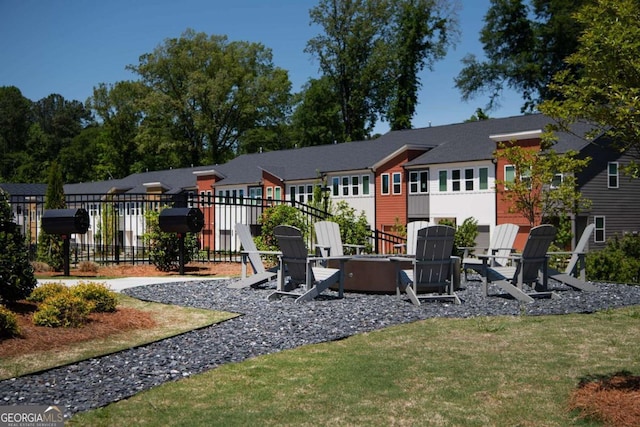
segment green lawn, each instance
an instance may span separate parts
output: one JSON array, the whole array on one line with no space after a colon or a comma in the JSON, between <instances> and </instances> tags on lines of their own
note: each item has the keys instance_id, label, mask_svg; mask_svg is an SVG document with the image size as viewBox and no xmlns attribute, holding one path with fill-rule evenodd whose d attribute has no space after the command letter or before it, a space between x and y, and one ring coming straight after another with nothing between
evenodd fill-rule
<instances>
[{"instance_id":1,"label":"green lawn","mask_svg":"<svg viewBox=\"0 0 640 427\"><path fill-rule=\"evenodd\" d=\"M328 425L541 426L598 425L579 420L567 408L568 396L582 378L625 370L640 375L640 306L591 314L535 317L531 316L460 319L432 319L355 336L340 341L307 346L224 366L206 373L173 383L168 383L107 407L75 415L67 425L76 426L182 425L186 426L295 425L324 426Z\"/></svg>"}]
</instances>

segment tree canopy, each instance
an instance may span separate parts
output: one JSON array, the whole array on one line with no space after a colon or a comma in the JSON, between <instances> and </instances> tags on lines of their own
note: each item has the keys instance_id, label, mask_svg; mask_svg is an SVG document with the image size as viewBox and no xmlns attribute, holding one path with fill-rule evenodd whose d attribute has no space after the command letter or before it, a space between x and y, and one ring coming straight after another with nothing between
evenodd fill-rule
<instances>
[{"instance_id":1,"label":"tree canopy","mask_svg":"<svg viewBox=\"0 0 640 427\"><path fill-rule=\"evenodd\" d=\"M569 67L563 59L576 50L582 23L576 21L573 15L582 5L590 3L595 0L491 0L491 5L484 18L485 24L480 34L485 60L480 60L475 54L469 54L463 58L463 68L455 79L455 85L461 92L463 100L468 100L480 94L487 93L490 98L485 109L490 110L499 105L500 96L505 88L514 89L522 94L523 101L522 112L533 111L541 100L549 99L555 95L549 84L556 73Z\"/></svg>"},{"instance_id":2,"label":"tree canopy","mask_svg":"<svg viewBox=\"0 0 640 427\"><path fill-rule=\"evenodd\" d=\"M619 151L627 153L636 159L626 170L635 178L640 177L640 168L638 164L640 157L640 63L638 53L640 49L640 4L635 0L597 0L592 4L586 5L575 15L575 19L585 28L580 37L578 49L566 59L568 68L556 74L550 88L560 96L543 102L539 107L540 111L556 119L558 123L550 130L569 130L571 124L580 121L588 121L597 127L585 137L592 138L604 134L611 137Z\"/></svg>"}]
</instances>

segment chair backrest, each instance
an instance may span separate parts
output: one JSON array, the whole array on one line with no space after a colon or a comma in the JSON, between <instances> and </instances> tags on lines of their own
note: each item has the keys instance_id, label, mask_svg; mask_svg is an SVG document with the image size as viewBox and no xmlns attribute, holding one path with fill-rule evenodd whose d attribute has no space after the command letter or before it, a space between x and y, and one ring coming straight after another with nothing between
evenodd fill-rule
<instances>
[{"instance_id":1,"label":"chair backrest","mask_svg":"<svg viewBox=\"0 0 640 427\"><path fill-rule=\"evenodd\" d=\"M569 262L565 271L566 274L571 274L575 268L579 258L579 254L584 253L591 235L595 229L595 225L596 224L592 223L587 225L582 234L570 258Z\"/></svg>"},{"instance_id":2,"label":"chair backrest","mask_svg":"<svg viewBox=\"0 0 640 427\"><path fill-rule=\"evenodd\" d=\"M548 224L544 224L531 229L522 253L522 261L518 266L513 280L517 279L521 268L522 270L523 283L530 283L537 280L539 270L543 267L548 249L555 238L556 234L556 228Z\"/></svg>"},{"instance_id":3,"label":"chair backrest","mask_svg":"<svg viewBox=\"0 0 640 427\"><path fill-rule=\"evenodd\" d=\"M412 221L407 224L406 229L407 240L406 253L408 255L416 255L416 250L417 234L419 230L429 226L429 221Z\"/></svg>"},{"instance_id":4,"label":"chair backrest","mask_svg":"<svg viewBox=\"0 0 640 427\"><path fill-rule=\"evenodd\" d=\"M520 227L515 224L507 223L505 224L501 224L496 226L491 237L490 245L488 254L497 256L494 260L496 264L503 266L508 262L508 257L511 253L511 249L513 246ZM500 249L494 252L495 249Z\"/></svg>"},{"instance_id":5,"label":"chair backrest","mask_svg":"<svg viewBox=\"0 0 640 427\"><path fill-rule=\"evenodd\" d=\"M441 285L450 279L452 264L452 255L454 244L455 228L448 226L439 225L422 228L418 230L416 238L417 240L416 245L414 281L415 285Z\"/></svg>"},{"instance_id":6,"label":"chair backrest","mask_svg":"<svg viewBox=\"0 0 640 427\"><path fill-rule=\"evenodd\" d=\"M342 242L340 232L339 224L331 221L319 221L314 224L316 237L316 241L320 249L320 253L322 257L331 256L342 256L344 255Z\"/></svg>"},{"instance_id":7,"label":"chair backrest","mask_svg":"<svg viewBox=\"0 0 640 427\"><path fill-rule=\"evenodd\" d=\"M308 252L303 239L301 231L297 228L285 225L274 226L274 235L278 243L279 248L282 253L282 260L286 266L287 272L293 282L306 282L307 262Z\"/></svg>"},{"instance_id":8,"label":"chair backrest","mask_svg":"<svg viewBox=\"0 0 640 427\"><path fill-rule=\"evenodd\" d=\"M238 222L235 226L236 233L240 241L241 245L244 250L248 252L248 258L255 274L257 274L265 272L265 268L261 258L257 251L255 243L251 235L249 226Z\"/></svg>"}]
</instances>

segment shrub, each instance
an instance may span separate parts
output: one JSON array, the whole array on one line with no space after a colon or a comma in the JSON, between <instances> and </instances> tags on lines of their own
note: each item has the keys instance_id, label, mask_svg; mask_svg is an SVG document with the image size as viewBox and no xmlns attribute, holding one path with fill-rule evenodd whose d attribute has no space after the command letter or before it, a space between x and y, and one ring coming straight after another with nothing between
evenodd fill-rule
<instances>
[{"instance_id":1,"label":"shrub","mask_svg":"<svg viewBox=\"0 0 640 427\"><path fill-rule=\"evenodd\" d=\"M38 310L34 313L33 318L34 324L39 326L56 327L78 327L84 325L88 320L88 316L92 308L92 304L71 292L62 292L48 298L40 304Z\"/></svg>"},{"instance_id":2,"label":"shrub","mask_svg":"<svg viewBox=\"0 0 640 427\"><path fill-rule=\"evenodd\" d=\"M78 269L80 272L87 273L97 273L99 270L99 266L97 263L90 261L83 261L78 264Z\"/></svg>"},{"instance_id":3,"label":"shrub","mask_svg":"<svg viewBox=\"0 0 640 427\"><path fill-rule=\"evenodd\" d=\"M40 303L44 302L47 298L69 291L68 287L60 282L47 282L34 289L31 293L27 298L27 300L36 303Z\"/></svg>"},{"instance_id":4,"label":"shrub","mask_svg":"<svg viewBox=\"0 0 640 427\"><path fill-rule=\"evenodd\" d=\"M586 273L589 280L634 284L640 283L640 237L632 234L626 234L621 238L617 235L610 239L603 250L591 252L587 254L586 263Z\"/></svg>"},{"instance_id":5,"label":"shrub","mask_svg":"<svg viewBox=\"0 0 640 427\"><path fill-rule=\"evenodd\" d=\"M293 207L288 205L276 205L265 210L262 214L259 221L262 225L261 235L256 240L256 245L258 249L276 251L278 247L273 231L276 226L281 225L289 225L300 229L306 242L308 235L308 227L300 211Z\"/></svg>"},{"instance_id":6,"label":"shrub","mask_svg":"<svg viewBox=\"0 0 640 427\"><path fill-rule=\"evenodd\" d=\"M2 306L0 306L0 338L8 338L20 335L20 332L16 316L13 312Z\"/></svg>"},{"instance_id":7,"label":"shrub","mask_svg":"<svg viewBox=\"0 0 640 427\"><path fill-rule=\"evenodd\" d=\"M151 262L159 271L169 271L178 269L179 265L179 239L176 233L167 233L162 231L159 226L159 212L151 210L146 210L145 215L147 228L146 232L143 236L145 243L150 246L150 250L149 257ZM194 233L186 233L184 244L185 249L184 258L185 265L192 260L197 254L198 246Z\"/></svg>"},{"instance_id":8,"label":"shrub","mask_svg":"<svg viewBox=\"0 0 640 427\"><path fill-rule=\"evenodd\" d=\"M47 263L39 261L32 261L31 264L32 267L36 273L50 272L54 271L52 267L47 264Z\"/></svg>"},{"instance_id":9,"label":"shrub","mask_svg":"<svg viewBox=\"0 0 640 427\"><path fill-rule=\"evenodd\" d=\"M8 195L0 188L0 301L16 301L25 298L34 289L37 284L29 258L28 248L19 228L13 221L13 214L8 201Z\"/></svg>"},{"instance_id":10,"label":"shrub","mask_svg":"<svg viewBox=\"0 0 640 427\"><path fill-rule=\"evenodd\" d=\"M79 282L77 285L73 286L70 290L72 294L81 298L90 303L93 312L115 312L118 301L117 294L109 289L104 283L90 282Z\"/></svg>"},{"instance_id":11,"label":"shrub","mask_svg":"<svg viewBox=\"0 0 640 427\"><path fill-rule=\"evenodd\" d=\"M369 238L371 233L366 216L363 211L356 218L356 210L344 201L339 201L336 206L334 213L330 220L339 224L342 242L346 244L365 245L365 252L371 252L372 248L371 243Z\"/></svg>"}]
</instances>

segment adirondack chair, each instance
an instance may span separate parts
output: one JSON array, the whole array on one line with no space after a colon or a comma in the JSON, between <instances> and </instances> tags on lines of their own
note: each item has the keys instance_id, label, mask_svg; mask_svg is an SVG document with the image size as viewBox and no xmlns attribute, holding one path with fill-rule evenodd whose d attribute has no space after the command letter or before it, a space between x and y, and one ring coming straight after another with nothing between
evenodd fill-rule
<instances>
[{"instance_id":1,"label":"adirondack chair","mask_svg":"<svg viewBox=\"0 0 640 427\"><path fill-rule=\"evenodd\" d=\"M455 231L454 227L438 225L423 228L418 231L416 237L416 250L415 257L409 258L395 257L391 260L410 260L413 264L413 270L398 270L396 287L398 296L404 290L413 304L419 306L422 299L450 300L459 305L461 301L455 292L456 285L455 280L460 278L455 271L460 266L455 261L460 259L452 255Z\"/></svg>"},{"instance_id":2,"label":"adirondack chair","mask_svg":"<svg viewBox=\"0 0 640 427\"><path fill-rule=\"evenodd\" d=\"M501 224L496 226L492 234L489 246L483 254L495 256L489 259L491 267L498 266L505 266L508 262L508 257L513 251L513 245L519 229L519 225L507 223L508 224ZM465 273L465 280L467 277L467 270L471 269L480 273L484 262L476 256L470 256L469 254L472 249L477 250L481 248L461 248L465 250L464 251L462 263L462 267Z\"/></svg>"},{"instance_id":3,"label":"adirondack chair","mask_svg":"<svg viewBox=\"0 0 640 427\"><path fill-rule=\"evenodd\" d=\"M242 257L241 280L232 283L227 287L237 289L258 285L274 279L278 276L275 269L267 270L264 265L261 256L266 255L279 255L280 251L260 251L258 250L252 237L248 225L240 223L235 224L236 233L239 238L243 250L241 252ZM248 260L253 270L253 275L247 277L247 262Z\"/></svg>"},{"instance_id":4,"label":"adirondack chair","mask_svg":"<svg viewBox=\"0 0 640 427\"><path fill-rule=\"evenodd\" d=\"M300 230L291 226L282 225L274 227L274 233L281 251L277 290L267 298L273 300L283 296L295 297L297 302L309 301L316 297L330 286L339 283L339 297L342 298L344 293L344 283L343 264L349 257L330 257L330 259L340 259L340 268L328 268L316 266L317 262L328 258L309 256ZM305 284L305 289L303 294L291 291L301 284Z\"/></svg>"},{"instance_id":5,"label":"adirondack chair","mask_svg":"<svg viewBox=\"0 0 640 427\"><path fill-rule=\"evenodd\" d=\"M577 289L585 291L594 291L598 289L595 286L585 281L585 250L591 235L595 228L595 224L588 224L583 232L577 244L572 252L549 252L550 255L562 255L571 254L568 264L564 272L560 272L554 269L549 268L549 277ZM579 278L574 275L579 271Z\"/></svg>"},{"instance_id":6,"label":"adirondack chair","mask_svg":"<svg viewBox=\"0 0 640 427\"><path fill-rule=\"evenodd\" d=\"M483 261L483 267L481 271L484 295L488 297L488 283L490 282L496 285L518 300L525 302L533 302L533 297L550 297L554 294L548 291L548 270L547 266L548 258L547 251L556 235L556 227L547 224L532 228L525 244L522 254L508 256L513 262L513 266L497 266L491 267L489 262L493 255L478 255ZM544 291L540 292L535 289L540 286L539 279L543 279L541 285ZM526 292L523 287L525 284L533 289Z\"/></svg>"},{"instance_id":7,"label":"adirondack chair","mask_svg":"<svg viewBox=\"0 0 640 427\"><path fill-rule=\"evenodd\" d=\"M416 253L417 234L419 230L429 226L429 221L413 221L408 223L407 222L406 231L407 240L406 245L402 244L394 245L396 249L405 248L405 254L413 257Z\"/></svg>"},{"instance_id":8,"label":"adirondack chair","mask_svg":"<svg viewBox=\"0 0 640 427\"><path fill-rule=\"evenodd\" d=\"M341 238L339 224L331 221L319 221L314 224L316 239L316 244L315 246L320 256L325 257L334 256L339 257L344 255L344 249L346 248L358 254L366 247L363 245L343 244Z\"/></svg>"}]
</instances>

